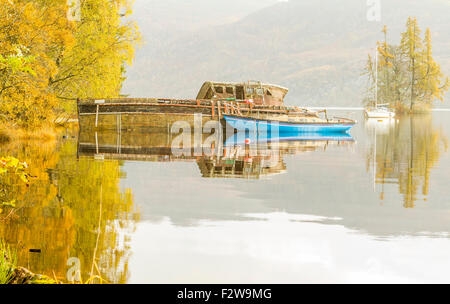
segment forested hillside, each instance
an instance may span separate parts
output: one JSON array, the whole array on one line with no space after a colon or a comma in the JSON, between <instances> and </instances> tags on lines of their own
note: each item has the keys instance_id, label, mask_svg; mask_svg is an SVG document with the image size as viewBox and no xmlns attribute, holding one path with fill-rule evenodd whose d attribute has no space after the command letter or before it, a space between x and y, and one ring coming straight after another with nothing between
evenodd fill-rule
<instances>
[{"instance_id":1,"label":"forested hillside","mask_svg":"<svg viewBox=\"0 0 450 304\"><path fill-rule=\"evenodd\" d=\"M368 8L366 1L356 0L339 1L329 0L306 1L292 0L286 2L279 2L256 11L235 22L231 21L222 25L208 26L208 20L192 25L199 18L189 19L191 12L198 13L198 6L183 7L185 30L180 30L180 24L165 27L164 35L161 35L161 28L145 20L162 18L157 14L144 17L138 8L135 16L148 43L138 52L136 65L130 69L123 93L135 96L194 97L204 80L214 80L237 81L255 79L279 84L291 88L286 100L292 105L317 105L360 106L367 79L361 76L367 57L367 53L375 50L375 43L383 37L381 31L384 24L388 25L390 42L396 44L409 16L415 16L423 27L429 27L433 35L433 51L445 74L450 74L450 2L442 0L399 0L381 1L381 22L369 22L366 17ZM233 10L228 10L230 16L222 20L233 20ZM171 19L171 11L167 11L166 19ZM239 4L229 2L239 11ZM212 9L214 18L221 15ZM152 35L162 37L162 39L151 39ZM221 13L220 7L213 7Z\"/></svg>"}]
</instances>

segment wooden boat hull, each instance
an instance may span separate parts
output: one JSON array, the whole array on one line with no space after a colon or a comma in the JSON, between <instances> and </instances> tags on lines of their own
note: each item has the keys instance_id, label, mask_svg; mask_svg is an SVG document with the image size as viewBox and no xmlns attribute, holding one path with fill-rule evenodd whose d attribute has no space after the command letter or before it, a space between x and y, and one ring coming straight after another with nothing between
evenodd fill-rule
<instances>
[{"instance_id":1,"label":"wooden boat hull","mask_svg":"<svg viewBox=\"0 0 450 304\"><path fill-rule=\"evenodd\" d=\"M254 130L273 130L277 128L279 133L289 133L293 134L298 133L346 133L354 126L355 122L341 123L295 123L249 118L231 115L224 115L224 118L227 123L234 128L240 131L247 130L251 131Z\"/></svg>"},{"instance_id":2,"label":"wooden boat hull","mask_svg":"<svg viewBox=\"0 0 450 304\"><path fill-rule=\"evenodd\" d=\"M78 110L78 115L80 128L87 130L115 130L119 128L137 130L149 128L165 128L177 121L185 121L192 125L194 122L194 115L201 114L203 123L212 120L216 121L222 119L222 114L230 111L230 104L226 102L207 100L161 99L149 98L117 98L119 99L96 100L85 100L77 102ZM241 111L244 113L261 113L266 112L275 117L281 114L286 114L287 110L281 106L254 106L251 108L249 104L241 102L234 102L233 105L237 111Z\"/></svg>"}]
</instances>

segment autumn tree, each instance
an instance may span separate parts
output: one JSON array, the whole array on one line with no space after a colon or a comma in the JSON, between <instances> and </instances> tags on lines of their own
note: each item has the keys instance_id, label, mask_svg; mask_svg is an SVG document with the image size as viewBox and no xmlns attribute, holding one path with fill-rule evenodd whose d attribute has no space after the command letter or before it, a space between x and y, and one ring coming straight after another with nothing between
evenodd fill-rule
<instances>
[{"instance_id":1,"label":"autumn tree","mask_svg":"<svg viewBox=\"0 0 450 304\"><path fill-rule=\"evenodd\" d=\"M57 103L49 87L49 80L58 72L55 60L62 49L68 49L73 42L70 24L65 16L66 9L65 2L61 0L55 1L48 1L0 0L0 111L3 117L20 126L33 127L51 118L52 110Z\"/></svg>"},{"instance_id":2,"label":"autumn tree","mask_svg":"<svg viewBox=\"0 0 450 304\"><path fill-rule=\"evenodd\" d=\"M380 58L380 72L383 74L382 77L383 82L380 87L384 88L383 93L384 100L388 100L392 98L391 94L392 90L391 83L391 70L393 65L391 61L392 61L394 56L391 53L390 47L387 42L387 28L386 24L383 28L382 32L384 35L384 41L378 44L377 50Z\"/></svg>"},{"instance_id":3,"label":"autumn tree","mask_svg":"<svg viewBox=\"0 0 450 304\"><path fill-rule=\"evenodd\" d=\"M408 70L410 73L410 82L409 86L410 92L410 111L412 111L414 104L416 98L419 93L418 88L420 84L420 78L419 71L421 68L421 54L423 46L420 36L421 31L417 23L417 19L409 17L406 25L407 29L402 35L400 47L408 59Z\"/></svg>"},{"instance_id":4,"label":"autumn tree","mask_svg":"<svg viewBox=\"0 0 450 304\"><path fill-rule=\"evenodd\" d=\"M27 128L32 128L51 121L56 108L60 109L70 100L86 97L100 98L115 97L119 95L124 76L126 64L131 64L135 47L140 37L136 26L127 19L131 12L132 0L80 0L80 20L67 20L68 9L67 0L0 0L0 117L14 125ZM71 108L65 105L65 109Z\"/></svg>"},{"instance_id":5,"label":"autumn tree","mask_svg":"<svg viewBox=\"0 0 450 304\"><path fill-rule=\"evenodd\" d=\"M377 42L377 52L378 60L374 60L370 55L367 63L364 74L368 76L370 85L368 91L369 93L378 88L377 94L370 94L365 100L365 104L372 104L372 96L378 96L383 103L387 103L398 112L410 112L428 110L431 106L434 99L443 100L443 97L449 86L449 80L443 74L438 63L432 58L431 31L427 29L424 40L420 36L421 32L416 19L409 17L406 25L407 29L401 36L401 41L399 45L389 44L387 40L387 28L385 25L382 31L384 35L384 42ZM377 67L379 74L374 72ZM377 80L378 86L374 85ZM375 62L379 63L375 67Z\"/></svg>"},{"instance_id":6,"label":"autumn tree","mask_svg":"<svg viewBox=\"0 0 450 304\"><path fill-rule=\"evenodd\" d=\"M390 45L390 51L393 56L392 61L391 59L392 66L389 68L391 77L391 84L390 88L392 93L391 95L392 99L385 101L391 103L393 108L398 112L406 112L406 102L408 98L409 94L408 93L409 75L407 67L405 63L406 62L405 57L400 47Z\"/></svg>"},{"instance_id":7,"label":"autumn tree","mask_svg":"<svg viewBox=\"0 0 450 304\"><path fill-rule=\"evenodd\" d=\"M425 34L424 43L424 47L421 54L421 64L419 72L419 79L421 80L419 83L419 90L421 94L422 99L429 105L434 99L443 100L444 94L448 88L449 84L448 77L444 82L443 78L444 76L439 65L435 61L432 56L431 33L428 27Z\"/></svg>"},{"instance_id":8,"label":"autumn tree","mask_svg":"<svg viewBox=\"0 0 450 304\"><path fill-rule=\"evenodd\" d=\"M124 79L125 65L130 64L134 54L134 50L140 38L137 28L132 21L127 21L127 17L131 12L131 0L80 0L81 19L74 24L75 28L73 32L76 41L75 46L57 60L58 73L50 79L50 86L57 96L63 99L84 98L105 98L118 97Z\"/></svg>"}]
</instances>

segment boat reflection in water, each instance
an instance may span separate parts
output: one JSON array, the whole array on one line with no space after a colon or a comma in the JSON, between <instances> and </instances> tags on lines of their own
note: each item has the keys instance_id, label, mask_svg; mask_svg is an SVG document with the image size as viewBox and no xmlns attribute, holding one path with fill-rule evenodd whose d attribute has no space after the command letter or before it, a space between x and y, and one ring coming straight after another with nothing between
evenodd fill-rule
<instances>
[{"instance_id":1,"label":"boat reflection in water","mask_svg":"<svg viewBox=\"0 0 450 304\"><path fill-rule=\"evenodd\" d=\"M197 139L195 134L183 135L182 148L178 147L181 135L168 132L163 132L159 129L154 132L150 129L145 132L128 131L95 133L87 132L81 133L79 137L78 152L79 157L92 157L98 159L108 159L131 160L162 162L190 161L196 162L203 178L234 178L255 179L285 172L286 166L283 160L283 156L318 150L326 150L329 145L342 146L351 146L354 142L352 136L344 133L330 134L305 133L299 134L285 133L273 135L263 135L251 132L238 132L227 138L220 136L215 140L211 141L211 134L202 134Z\"/></svg>"},{"instance_id":2,"label":"boat reflection in water","mask_svg":"<svg viewBox=\"0 0 450 304\"><path fill-rule=\"evenodd\" d=\"M204 159L203 164L199 166L204 177L230 177L257 178L285 172L286 167L283 161L283 155L288 154L295 154L308 151L313 151L321 149L326 149L329 144L343 145L347 143L353 143L353 138L348 134L344 134L294 133L281 133L274 136L257 134L256 132L239 132L225 139L224 145L223 156L218 159L216 158Z\"/></svg>"}]
</instances>

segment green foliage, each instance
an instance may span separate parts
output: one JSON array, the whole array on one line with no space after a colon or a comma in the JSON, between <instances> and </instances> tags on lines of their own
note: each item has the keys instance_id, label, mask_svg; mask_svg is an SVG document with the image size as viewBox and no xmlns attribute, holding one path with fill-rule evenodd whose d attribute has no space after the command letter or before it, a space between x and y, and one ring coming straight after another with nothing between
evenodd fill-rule
<instances>
[{"instance_id":1,"label":"green foliage","mask_svg":"<svg viewBox=\"0 0 450 304\"><path fill-rule=\"evenodd\" d=\"M0 239L0 285L10 283L13 278L14 272L16 266L17 258L15 252L7 245Z\"/></svg>"},{"instance_id":2,"label":"green foliage","mask_svg":"<svg viewBox=\"0 0 450 304\"><path fill-rule=\"evenodd\" d=\"M23 56L19 50L18 50L16 55L10 55L5 57L0 53L0 69L4 70L8 70L12 73L26 73L31 75L36 76L36 74L32 68L31 65L35 58L32 56Z\"/></svg>"},{"instance_id":3,"label":"green foliage","mask_svg":"<svg viewBox=\"0 0 450 304\"><path fill-rule=\"evenodd\" d=\"M23 268L17 266L17 252L8 245L0 239L0 285L7 284L56 284L56 281L46 276L42 275L38 275L34 274Z\"/></svg>"},{"instance_id":4,"label":"green foliage","mask_svg":"<svg viewBox=\"0 0 450 304\"><path fill-rule=\"evenodd\" d=\"M18 176L23 182L28 183L29 181L29 174L25 171L28 167L27 163L25 162L21 162L16 158L9 156L7 157L1 157L0 160L0 175L9 172L14 174Z\"/></svg>"},{"instance_id":5,"label":"green foliage","mask_svg":"<svg viewBox=\"0 0 450 304\"><path fill-rule=\"evenodd\" d=\"M8 156L10 157L0 157L0 182L2 175L10 174L18 178L22 181L28 186L30 174L26 170L28 166L26 162L21 162L16 158ZM11 196L8 190L8 187L3 186L3 183L1 183L2 187L0 189L0 215L2 214L5 208L16 208L16 199L9 196Z\"/></svg>"}]
</instances>

